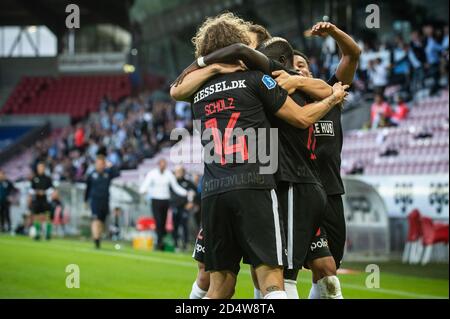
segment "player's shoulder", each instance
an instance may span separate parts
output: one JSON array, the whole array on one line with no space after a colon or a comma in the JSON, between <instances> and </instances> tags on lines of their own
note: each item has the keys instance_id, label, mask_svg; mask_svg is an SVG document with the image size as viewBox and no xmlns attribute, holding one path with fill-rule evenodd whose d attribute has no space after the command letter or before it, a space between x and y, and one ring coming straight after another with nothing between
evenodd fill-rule
<instances>
[{"instance_id":1,"label":"player's shoulder","mask_svg":"<svg viewBox=\"0 0 450 319\"><path fill-rule=\"evenodd\" d=\"M247 71L249 77L253 83L259 86L263 86L267 87L267 89L271 90L277 86L277 82L275 81L273 77L260 71Z\"/></svg>"}]
</instances>

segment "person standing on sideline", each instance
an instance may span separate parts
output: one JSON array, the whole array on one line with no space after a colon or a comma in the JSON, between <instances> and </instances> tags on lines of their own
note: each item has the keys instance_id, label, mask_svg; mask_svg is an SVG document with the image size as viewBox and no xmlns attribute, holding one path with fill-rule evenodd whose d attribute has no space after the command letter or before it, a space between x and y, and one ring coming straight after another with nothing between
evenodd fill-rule
<instances>
[{"instance_id":1,"label":"person standing on sideline","mask_svg":"<svg viewBox=\"0 0 450 319\"><path fill-rule=\"evenodd\" d=\"M85 193L85 202L90 204L92 219L91 227L92 235L96 249L100 249L100 243L105 221L109 213L109 200L110 194L109 190L111 182L114 178L120 175L120 171L109 162L107 162L104 155L100 154L96 157L95 169L88 177L86 181L87 185Z\"/></svg>"},{"instance_id":2,"label":"person standing on sideline","mask_svg":"<svg viewBox=\"0 0 450 319\"><path fill-rule=\"evenodd\" d=\"M193 201L189 202L187 198L179 196L171 189L171 204L173 215L173 225L174 223L173 235L175 243L177 249L181 249L183 251L187 250L187 245L189 241L189 230L188 228L189 216L194 207ZM180 165L176 167L174 173L178 184L186 190L191 191L195 195L197 186L192 182L190 180L186 179L184 167ZM180 237L180 231L181 229L184 234ZM181 246L180 244L180 240L181 238Z\"/></svg>"},{"instance_id":3,"label":"person standing on sideline","mask_svg":"<svg viewBox=\"0 0 450 319\"><path fill-rule=\"evenodd\" d=\"M0 231L8 232L11 230L10 209L10 203L9 198L11 194L15 191L15 189L12 182L8 180L3 170L0 169Z\"/></svg>"},{"instance_id":4,"label":"person standing on sideline","mask_svg":"<svg viewBox=\"0 0 450 319\"><path fill-rule=\"evenodd\" d=\"M43 162L39 162L36 167L36 172L31 181L31 187L30 191L31 199L31 205L33 216L33 221L36 233L34 237L35 240L40 240L41 232L41 226L45 225L45 235L47 240L51 239L52 225L50 221L50 205L47 196L53 192L53 187L51 178L46 173L46 164Z\"/></svg>"},{"instance_id":5,"label":"person standing on sideline","mask_svg":"<svg viewBox=\"0 0 450 319\"><path fill-rule=\"evenodd\" d=\"M168 209L169 209L170 192L171 188L178 196L187 197L189 192L178 184L174 175L171 171L167 169L167 161L164 159L160 159L158 163L158 167L150 171L146 176L140 188L140 194L147 194L150 199L151 197L151 207L153 215L156 221L157 239L157 250L163 250L164 248L163 239L166 234L166 228L165 230Z\"/></svg>"}]
</instances>

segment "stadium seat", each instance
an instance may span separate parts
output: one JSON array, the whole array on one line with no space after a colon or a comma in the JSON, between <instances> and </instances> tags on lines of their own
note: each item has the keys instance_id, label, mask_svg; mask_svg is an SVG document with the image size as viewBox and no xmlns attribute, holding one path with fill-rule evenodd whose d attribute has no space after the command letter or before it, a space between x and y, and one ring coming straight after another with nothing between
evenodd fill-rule
<instances>
[{"instance_id":1,"label":"stadium seat","mask_svg":"<svg viewBox=\"0 0 450 319\"><path fill-rule=\"evenodd\" d=\"M408 221L408 233L405 246L403 253L402 262L405 263L415 263L419 261L422 249L422 242L421 240L422 236L421 213L416 209L412 210L407 217Z\"/></svg>"},{"instance_id":2,"label":"stadium seat","mask_svg":"<svg viewBox=\"0 0 450 319\"><path fill-rule=\"evenodd\" d=\"M422 265L426 265L430 262L434 248L439 244L441 249L438 258L448 260L448 254L449 232L449 225L442 223L434 223L432 219L428 217L422 217L421 220L422 235L423 233L422 240L423 246L425 247L421 262Z\"/></svg>"}]
</instances>

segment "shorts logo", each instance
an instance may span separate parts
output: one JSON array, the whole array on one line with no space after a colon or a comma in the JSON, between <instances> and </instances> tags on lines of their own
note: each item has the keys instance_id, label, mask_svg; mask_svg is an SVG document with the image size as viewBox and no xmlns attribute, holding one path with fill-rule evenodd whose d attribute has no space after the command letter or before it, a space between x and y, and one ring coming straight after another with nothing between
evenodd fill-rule
<instances>
[{"instance_id":1,"label":"shorts logo","mask_svg":"<svg viewBox=\"0 0 450 319\"><path fill-rule=\"evenodd\" d=\"M199 244L196 244L196 252L201 253L205 253L205 247Z\"/></svg>"},{"instance_id":2,"label":"shorts logo","mask_svg":"<svg viewBox=\"0 0 450 319\"><path fill-rule=\"evenodd\" d=\"M269 76L268 75L264 75L262 79L262 81L266 87L270 90L274 88L276 85L277 84L275 80Z\"/></svg>"},{"instance_id":3,"label":"shorts logo","mask_svg":"<svg viewBox=\"0 0 450 319\"><path fill-rule=\"evenodd\" d=\"M326 239L322 238L321 239L317 241L312 243L310 247L311 251L313 251L317 248L319 248L328 247L328 243Z\"/></svg>"}]
</instances>

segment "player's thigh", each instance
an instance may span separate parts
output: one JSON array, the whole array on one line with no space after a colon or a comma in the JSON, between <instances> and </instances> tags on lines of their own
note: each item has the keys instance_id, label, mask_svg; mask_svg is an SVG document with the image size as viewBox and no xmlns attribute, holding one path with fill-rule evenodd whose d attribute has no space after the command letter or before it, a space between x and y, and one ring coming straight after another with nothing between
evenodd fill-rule
<instances>
[{"instance_id":1,"label":"player's thigh","mask_svg":"<svg viewBox=\"0 0 450 319\"><path fill-rule=\"evenodd\" d=\"M230 299L234 295L236 282L236 274L232 272L228 271L212 271L210 274L210 284L209 289L207 295L209 298L216 299Z\"/></svg>"},{"instance_id":2,"label":"player's thigh","mask_svg":"<svg viewBox=\"0 0 450 319\"><path fill-rule=\"evenodd\" d=\"M336 264L338 268L343 257L346 239L346 230L344 210L343 205L342 198L339 194L335 196L328 196L327 209L323 224L327 236L329 249L335 260Z\"/></svg>"},{"instance_id":3,"label":"player's thigh","mask_svg":"<svg viewBox=\"0 0 450 319\"><path fill-rule=\"evenodd\" d=\"M325 213L326 201L326 195L323 189L320 185L312 184L293 184L290 189L288 198L289 204L287 230L288 268L300 269L304 264L309 251L311 242L322 220Z\"/></svg>"},{"instance_id":4,"label":"player's thigh","mask_svg":"<svg viewBox=\"0 0 450 319\"><path fill-rule=\"evenodd\" d=\"M304 267L308 269L314 269L314 266L310 265L319 265L318 262L315 263L316 260L324 258L331 257L332 256L331 252L329 248L327 234L324 227L322 225L317 231L314 236L312 240L307 254L306 261Z\"/></svg>"},{"instance_id":5,"label":"player's thigh","mask_svg":"<svg viewBox=\"0 0 450 319\"><path fill-rule=\"evenodd\" d=\"M283 225L278 208L278 201L277 196L274 190L264 189L263 190L249 189L236 192L228 199L232 204L233 208L237 213L234 225L236 234L245 256L244 262L248 263L255 267L261 264L274 267L284 266L285 262L285 243Z\"/></svg>"},{"instance_id":6,"label":"player's thigh","mask_svg":"<svg viewBox=\"0 0 450 319\"><path fill-rule=\"evenodd\" d=\"M206 271L230 271L236 274L239 272L240 266L239 264L242 257L242 250L238 243L234 230L234 212L228 205L228 197L226 192L225 194L213 195L206 198L202 199L203 219L203 230L202 234L204 246L204 260Z\"/></svg>"},{"instance_id":7,"label":"player's thigh","mask_svg":"<svg viewBox=\"0 0 450 319\"><path fill-rule=\"evenodd\" d=\"M192 256L198 263L203 265L203 269L204 267L204 263L205 249L204 238L203 229L200 229L195 241L193 254Z\"/></svg>"}]
</instances>

